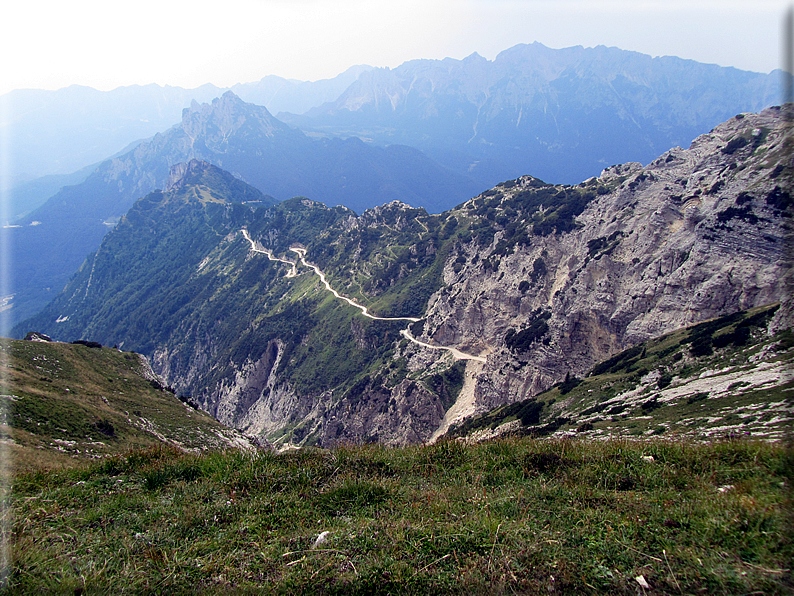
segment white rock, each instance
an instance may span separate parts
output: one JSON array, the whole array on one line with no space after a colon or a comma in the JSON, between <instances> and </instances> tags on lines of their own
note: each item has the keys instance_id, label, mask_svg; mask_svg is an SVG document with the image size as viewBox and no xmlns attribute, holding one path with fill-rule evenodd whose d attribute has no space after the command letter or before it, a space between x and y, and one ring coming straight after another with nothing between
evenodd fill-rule
<instances>
[{"instance_id":1,"label":"white rock","mask_svg":"<svg viewBox=\"0 0 794 596\"><path fill-rule=\"evenodd\" d=\"M312 547L313 548L317 548L322 545L326 543L329 535L330 535L330 531L324 531L319 534Z\"/></svg>"}]
</instances>

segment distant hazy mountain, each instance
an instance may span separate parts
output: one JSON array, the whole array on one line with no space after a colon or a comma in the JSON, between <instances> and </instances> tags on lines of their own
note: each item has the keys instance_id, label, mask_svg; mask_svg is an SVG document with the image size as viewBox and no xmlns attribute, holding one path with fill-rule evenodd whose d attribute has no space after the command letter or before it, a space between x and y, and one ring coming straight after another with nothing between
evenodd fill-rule
<instances>
[{"instance_id":1,"label":"distant hazy mountain","mask_svg":"<svg viewBox=\"0 0 794 596\"><path fill-rule=\"evenodd\" d=\"M55 91L35 90L15 90L0 97L7 120L0 123L13 148L13 168L20 177L32 178L53 174L69 174L90 164L97 163L116 153L132 142L149 137L172 126L179 121L182 109L193 100L201 102L209 101L224 91L210 84L192 90L152 84L144 86L128 86L105 92L88 87L75 85Z\"/></svg>"},{"instance_id":2,"label":"distant hazy mountain","mask_svg":"<svg viewBox=\"0 0 794 596\"><path fill-rule=\"evenodd\" d=\"M411 60L392 70L379 68L364 72L336 101L308 111L304 116L278 115L282 119L305 130L314 130L331 135L355 135L370 138L379 143L402 143L420 148L431 156L490 185L528 172L550 182L575 183L597 174L611 164L633 161L647 163L671 146L687 147L694 138L737 113L758 110L780 102L780 73L760 74L670 57L653 58L648 55L601 46L594 48L573 47L557 50L536 43L518 45L501 53L492 62L476 54L462 60Z\"/></svg>"},{"instance_id":3,"label":"distant hazy mountain","mask_svg":"<svg viewBox=\"0 0 794 596\"><path fill-rule=\"evenodd\" d=\"M65 186L70 186L78 184L85 180L98 165L93 164L69 174L52 174L17 184L9 188L6 198L6 220L2 224L15 222L30 213Z\"/></svg>"},{"instance_id":4,"label":"distant hazy mountain","mask_svg":"<svg viewBox=\"0 0 794 596\"><path fill-rule=\"evenodd\" d=\"M208 84L194 89L151 84L144 86L128 86L105 92L77 85L55 91L37 90L17 90L0 96L0 114L6 119L0 122L0 131L8 140L13 151L10 166L14 174L6 183L10 188L8 212L11 219L38 207L63 186L83 181L90 172L82 169L99 163L129 147L131 143L148 138L178 123L183 109L194 101L205 103L223 94L227 89ZM272 113L284 111L299 114L311 108L336 99L360 74L372 67L362 65L352 67L334 78L312 82L291 80L269 75L258 81L233 85L232 90L246 102L264 106Z\"/></svg>"},{"instance_id":5,"label":"distant hazy mountain","mask_svg":"<svg viewBox=\"0 0 794 596\"><path fill-rule=\"evenodd\" d=\"M35 313L54 297L88 254L99 246L101 239L138 198L165 185L172 165L200 158L221 167L265 193L279 200L302 195L333 205L342 204L358 212L396 199L437 213L481 191L475 182L438 165L416 149L397 145L383 148L366 144L358 139L312 139L274 118L265 107L245 103L230 91L210 104L196 104L184 110L181 124L138 145L127 153L104 162L80 184L64 187L41 207L18 222L23 227L8 229L13 248L11 264L15 290L12 323Z\"/></svg>"},{"instance_id":6,"label":"distant hazy mountain","mask_svg":"<svg viewBox=\"0 0 794 596\"><path fill-rule=\"evenodd\" d=\"M284 112L300 114L310 109L335 100L357 79L360 74L374 68L366 65L356 65L348 69L334 78L310 82L284 78L272 75L266 76L259 81L234 85L229 89L245 101L266 107L273 114Z\"/></svg>"},{"instance_id":7,"label":"distant hazy mountain","mask_svg":"<svg viewBox=\"0 0 794 596\"><path fill-rule=\"evenodd\" d=\"M69 174L79 169L106 159L135 141L145 139L180 122L182 110L192 102L207 103L230 89L245 101L266 107L273 114L284 111L299 114L311 108L336 99L359 75L372 67L359 65L350 68L336 77L312 82L289 79L270 75L256 82L239 83L230 88L223 88L208 84L192 89L157 84L124 86L107 92L76 85L54 91L32 89L16 90L0 96L1 113L5 119L0 124L13 148L13 164L17 182L52 174Z\"/></svg>"}]
</instances>

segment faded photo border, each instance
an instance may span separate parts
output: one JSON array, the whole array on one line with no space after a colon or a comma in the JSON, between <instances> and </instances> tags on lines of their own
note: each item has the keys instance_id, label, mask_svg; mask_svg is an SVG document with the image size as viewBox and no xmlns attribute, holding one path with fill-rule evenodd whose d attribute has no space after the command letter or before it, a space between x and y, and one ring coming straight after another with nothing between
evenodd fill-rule
<instances>
[{"instance_id":1,"label":"faded photo border","mask_svg":"<svg viewBox=\"0 0 794 596\"><path fill-rule=\"evenodd\" d=\"M0 336L0 497L0 592L5 592L13 565L12 547L13 509L11 496L12 480L12 456L7 429L9 397L14 390L10 383L9 366L10 339ZM14 294L14 280L10 278L10 262L13 257L13 248L10 244L10 235L5 228L11 216L9 206L9 182L12 178L13 146L5 127L0 127L0 329L10 329L8 322L12 301L5 299ZM794 5L787 7L782 19L781 67L783 72L783 96L780 103L786 104L786 115L789 128L794 126L794 84L791 76L794 72ZM11 114L4 112L12 109L10 102L0 102L0 122L11 121ZM788 243L785 266L790 270L794 262L794 244ZM794 429L790 429L789 443L794 445Z\"/></svg>"}]
</instances>

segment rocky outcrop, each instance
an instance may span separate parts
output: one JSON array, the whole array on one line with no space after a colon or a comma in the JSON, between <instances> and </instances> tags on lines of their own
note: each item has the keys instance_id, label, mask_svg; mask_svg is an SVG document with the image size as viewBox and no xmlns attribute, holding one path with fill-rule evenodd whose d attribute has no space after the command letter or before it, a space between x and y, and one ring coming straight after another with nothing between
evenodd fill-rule
<instances>
[{"instance_id":1,"label":"rocky outcrop","mask_svg":"<svg viewBox=\"0 0 794 596\"><path fill-rule=\"evenodd\" d=\"M29 331L24 338L25 341L42 342L53 342L52 338L42 333L34 331Z\"/></svg>"},{"instance_id":2,"label":"rocky outcrop","mask_svg":"<svg viewBox=\"0 0 794 596\"><path fill-rule=\"evenodd\" d=\"M198 173L206 169L209 164L199 160L193 159L187 162L181 162L171 166L168 178L165 183L164 190L166 192L179 189L186 184L190 175Z\"/></svg>"},{"instance_id":3,"label":"rocky outcrop","mask_svg":"<svg viewBox=\"0 0 794 596\"><path fill-rule=\"evenodd\" d=\"M756 114L740 115L695 140L689 149L673 148L644 168L637 163L607 168L597 180L586 181L583 186L620 182L611 192L597 196L577 218L574 232L543 236L499 259L495 270L490 266L500 235L483 252L471 244L460 249L465 265L456 272L450 259L444 271L446 287L432 298L425 327L428 340L492 352L476 387L477 409L484 410L534 395L570 374L583 375L598 361L632 345L689 324L739 310L785 300L791 295L791 192L792 159L784 144L792 140L778 107ZM546 333L518 349L507 346L506 335L530 327L541 313L548 313ZM503 194L507 198L521 192L532 179L524 178Z\"/></svg>"}]
</instances>

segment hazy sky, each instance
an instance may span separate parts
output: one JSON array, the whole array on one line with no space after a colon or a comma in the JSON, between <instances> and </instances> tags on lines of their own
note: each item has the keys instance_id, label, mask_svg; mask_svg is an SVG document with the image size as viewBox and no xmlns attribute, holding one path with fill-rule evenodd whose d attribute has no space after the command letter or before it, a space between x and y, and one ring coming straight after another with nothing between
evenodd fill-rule
<instances>
[{"instance_id":1,"label":"hazy sky","mask_svg":"<svg viewBox=\"0 0 794 596\"><path fill-rule=\"evenodd\" d=\"M413 58L462 58L476 51L488 59L514 44L538 41L552 48L607 45L654 55L670 55L766 73L781 66L782 15L790 2L783 0L224 0L133 0L29 0L5 2L2 11L0 94L16 88L55 89L77 83L107 90L123 85L155 83L192 87L209 82L221 86L257 80L269 74L304 80L331 78L355 63L394 67Z\"/></svg>"}]
</instances>

